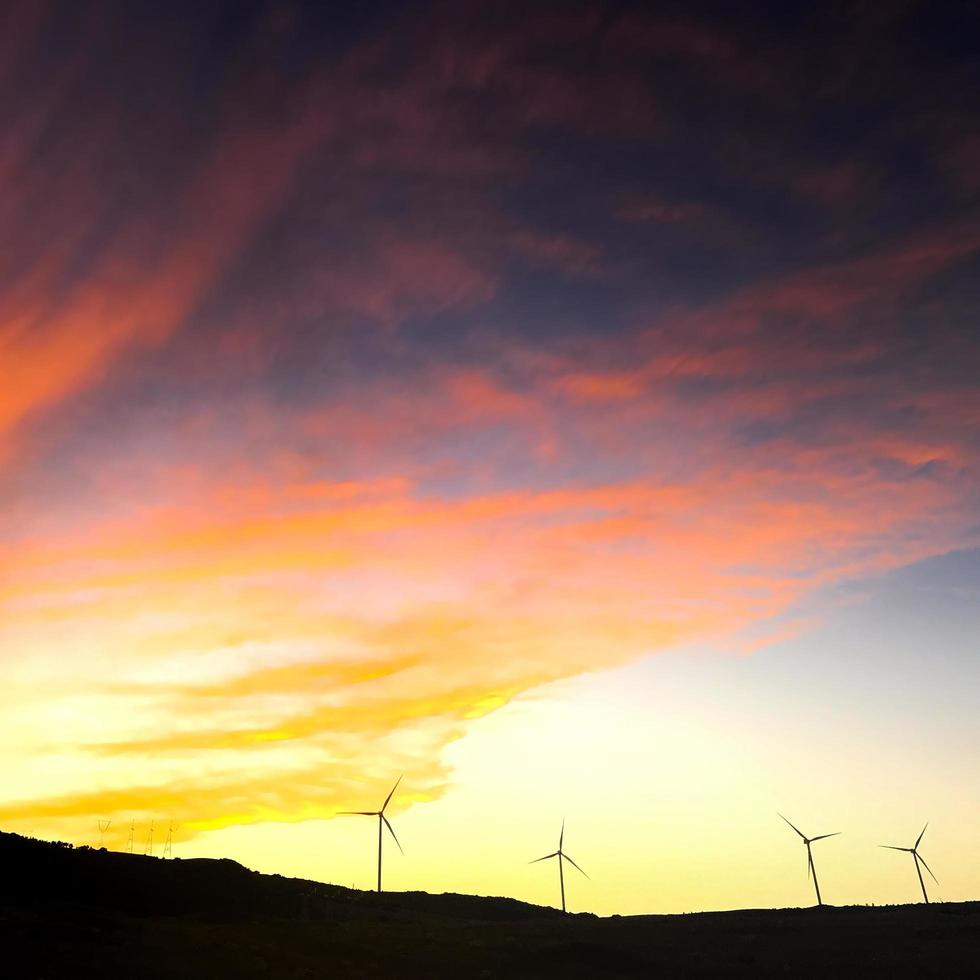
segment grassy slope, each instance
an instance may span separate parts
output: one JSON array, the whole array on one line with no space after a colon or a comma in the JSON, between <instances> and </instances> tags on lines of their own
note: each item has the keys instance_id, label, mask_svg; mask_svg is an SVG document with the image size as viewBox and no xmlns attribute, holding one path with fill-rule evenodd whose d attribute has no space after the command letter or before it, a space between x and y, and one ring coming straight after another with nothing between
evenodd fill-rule
<instances>
[{"instance_id":1,"label":"grassy slope","mask_svg":"<svg viewBox=\"0 0 980 980\"><path fill-rule=\"evenodd\" d=\"M0 900L0 939L6 952L5 977L287 978L342 977L474 977L769 976L964 977L980 973L980 904L756 911L599 919L588 915L569 916L511 900L414 893L379 896L331 886L252 873L231 861L172 861L66 848L0 833L0 868L6 883Z\"/></svg>"}]
</instances>

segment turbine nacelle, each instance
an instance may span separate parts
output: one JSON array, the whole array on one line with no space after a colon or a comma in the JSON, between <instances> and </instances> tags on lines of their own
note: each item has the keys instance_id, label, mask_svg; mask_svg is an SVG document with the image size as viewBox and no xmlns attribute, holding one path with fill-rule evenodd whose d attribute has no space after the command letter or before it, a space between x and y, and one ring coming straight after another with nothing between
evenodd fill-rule
<instances>
[{"instance_id":1,"label":"turbine nacelle","mask_svg":"<svg viewBox=\"0 0 980 980\"><path fill-rule=\"evenodd\" d=\"M399 785L403 777L400 776L385 799L379 811L339 811L337 815L360 815L377 817L379 821L378 828L378 860L377 891L381 892L382 845L383 829L386 827L399 850L404 856L404 851L385 813L386 808Z\"/></svg>"},{"instance_id":2,"label":"turbine nacelle","mask_svg":"<svg viewBox=\"0 0 980 980\"><path fill-rule=\"evenodd\" d=\"M919 865L921 864L932 878L937 885L939 884L938 880L925 860L918 852L918 847L922 840L928 826L928 821L920 833L915 843L912 848L889 845L879 845L881 848L890 849L912 854L924 899L925 903L929 905L929 900Z\"/></svg>"},{"instance_id":3,"label":"turbine nacelle","mask_svg":"<svg viewBox=\"0 0 980 980\"><path fill-rule=\"evenodd\" d=\"M562 911L566 912L564 888L564 882L562 860L567 861L577 870L587 878L589 878L588 874L566 853L563 850L563 841L565 822L563 818L559 840L558 849L554 852L533 860L529 864L537 863L555 858L558 858L562 907Z\"/></svg>"},{"instance_id":4,"label":"turbine nacelle","mask_svg":"<svg viewBox=\"0 0 980 980\"><path fill-rule=\"evenodd\" d=\"M816 893L818 907L823 905L812 854L811 845L817 841L840 835L841 832L819 835L812 838L809 838L786 818L783 814L778 813L781 819L794 830L804 843L807 851L807 870L808 880L812 877Z\"/></svg>"}]
</instances>

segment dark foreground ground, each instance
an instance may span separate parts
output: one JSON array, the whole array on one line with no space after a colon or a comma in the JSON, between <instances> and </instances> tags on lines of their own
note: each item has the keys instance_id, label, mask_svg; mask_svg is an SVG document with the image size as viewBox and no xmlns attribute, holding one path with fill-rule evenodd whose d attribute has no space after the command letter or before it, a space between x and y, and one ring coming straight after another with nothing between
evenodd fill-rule
<instances>
[{"instance_id":1,"label":"dark foreground ground","mask_svg":"<svg viewBox=\"0 0 980 980\"><path fill-rule=\"evenodd\" d=\"M231 861L159 859L66 847L0 833L0 976L14 978L287 978L616 977L980 977L980 904L745 911L686 915L601 918L560 913L507 899L405 893L379 896L321 884L254 873Z\"/></svg>"}]
</instances>

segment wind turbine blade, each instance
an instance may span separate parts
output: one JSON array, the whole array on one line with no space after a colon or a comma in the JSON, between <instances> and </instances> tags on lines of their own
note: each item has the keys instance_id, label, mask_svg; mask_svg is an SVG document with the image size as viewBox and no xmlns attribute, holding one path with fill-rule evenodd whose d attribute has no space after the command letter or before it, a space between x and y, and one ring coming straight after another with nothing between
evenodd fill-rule
<instances>
[{"instance_id":1,"label":"wind turbine blade","mask_svg":"<svg viewBox=\"0 0 980 980\"><path fill-rule=\"evenodd\" d=\"M559 848L560 852L563 845L563 837L565 825L565 820L563 817L560 835Z\"/></svg>"},{"instance_id":2,"label":"wind turbine blade","mask_svg":"<svg viewBox=\"0 0 980 980\"><path fill-rule=\"evenodd\" d=\"M911 852L913 849L900 847L889 845L879 845L879 847L889 849L893 849L897 851L907 852Z\"/></svg>"},{"instance_id":3,"label":"wind turbine blade","mask_svg":"<svg viewBox=\"0 0 980 980\"><path fill-rule=\"evenodd\" d=\"M538 862L546 860L559 856L559 852L554 852L534 860L530 861L529 864L538 863Z\"/></svg>"},{"instance_id":4,"label":"wind turbine blade","mask_svg":"<svg viewBox=\"0 0 980 980\"><path fill-rule=\"evenodd\" d=\"M811 878L812 872L812 856L808 850L807 861L807 868L808 882Z\"/></svg>"},{"instance_id":5,"label":"wind turbine blade","mask_svg":"<svg viewBox=\"0 0 980 980\"><path fill-rule=\"evenodd\" d=\"M404 852L390 823L383 813L380 815L382 820L389 831L396 844L399 848L400 852L404 855Z\"/></svg>"},{"instance_id":6,"label":"wind turbine blade","mask_svg":"<svg viewBox=\"0 0 980 980\"><path fill-rule=\"evenodd\" d=\"M843 832L836 832L829 834L821 835L811 839L811 843L820 840L829 838L834 836L838 836Z\"/></svg>"},{"instance_id":7,"label":"wind turbine blade","mask_svg":"<svg viewBox=\"0 0 980 980\"><path fill-rule=\"evenodd\" d=\"M927 822L915 843L913 850L917 850L918 847L921 841L928 826Z\"/></svg>"},{"instance_id":8,"label":"wind turbine blade","mask_svg":"<svg viewBox=\"0 0 980 980\"><path fill-rule=\"evenodd\" d=\"M380 809L379 813L384 813L387 806L395 791L402 780L403 776L399 776L399 777L392 789L389 793Z\"/></svg>"},{"instance_id":9,"label":"wind turbine blade","mask_svg":"<svg viewBox=\"0 0 980 980\"><path fill-rule=\"evenodd\" d=\"M374 816L379 814L376 812L366 811L338 811L335 815L365 815Z\"/></svg>"},{"instance_id":10,"label":"wind turbine blade","mask_svg":"<svg viewBox=\"0 0 980 980\"><path fill-rule=\"evenodd\" d=\"M939 884L938 880L933 873L924 859L916 852L914 852L916 857L922 864L926 869L937 885Z\"/></svg>"},{"instance_id":11,"label":"wind turbine blade","mask_svg":"<svg viewBox=\"0 0 980 980\"><path fill-rule=\"evenodd\" d=\"M579 867L570 856L562 852L561 857L563 857L585 876L585 877L589 878L589 877L580 866Z\"/></svg>"},{"instance_id":12,"label":"wind turbine blade","mask_svg":"<svg viewBox=\"0 0 980 980\"><path fill-rule=\"evenodd\" d=\"M776 813L805 841L806 839L805 835L797 828L784 816L780 813Z\"/></svg>"}]
</instances>

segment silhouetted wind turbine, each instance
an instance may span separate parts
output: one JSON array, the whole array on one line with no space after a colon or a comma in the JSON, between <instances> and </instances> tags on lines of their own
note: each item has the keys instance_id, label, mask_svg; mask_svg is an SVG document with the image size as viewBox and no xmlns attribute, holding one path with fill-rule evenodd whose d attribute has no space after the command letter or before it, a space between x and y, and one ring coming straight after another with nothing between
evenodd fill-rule
<instances>
[{"instance_id":1,"label":"silhouetted wind turbine","mask_svg":"<svg viewBox=\"0 0 980 980\"><path fill-rule=\"evenodd\" d=\"M558 859L561 895L561 903L562 911L566 913L564 882L562 860L566 860L586 877L590 877L576 864L572 858L563 851L563 841L564 827L565 823L563 818L558 848L555 852L529 862L531 864L536 863L554 858Z\"/></svg>"},{"instance_id":2,"label":"silhouetted wind turbine","mask_svg":"<svg viewBox=\"0 0 980 980\"><path fill-rule=\"evenodd\" d=\"M377 816L379 820L378 839L378 857L377 890L380 894L382 888L382 833L383 827L387 827L402 855L404 852L390 823L385 815L385 810L400 782L403 777L400 776L385 800L379 811L341 811L339 815L358 815Z\"/></svg>"},{"instance_id":3,"label":"silhouetted wind turbine","mask_svg":"<svg viewBox=\"0 0 980 980\"><path fill-rule=\"evenodd\" d=\"M811 844L819 840L840 835L840 832L822 835L812 838L808 838L785 817L781 814L777 814L801 837L807 849L807 861L808 879L811 874L815 888L818 907L823 905L820 891L812 855Z\"/></svg>"},{"instance_id":4,"label":"silhouetted wind turbine","mask_svg":"<svg viewBox=\"0 0 980 980\"><path fill-rule=\"evenodd\" d=\"M912 853L916 868L925 903L930 904L919 865L924 866L938 886L938 881L925 861L919 854L917 849L928 826L927 822L917 839L914 846L910 848L906 848L889 845L878 845L881 847L909 853Z\"/></svg>"}]
</instances>

